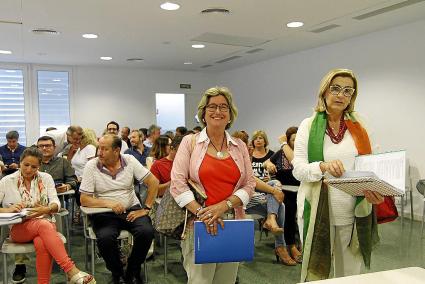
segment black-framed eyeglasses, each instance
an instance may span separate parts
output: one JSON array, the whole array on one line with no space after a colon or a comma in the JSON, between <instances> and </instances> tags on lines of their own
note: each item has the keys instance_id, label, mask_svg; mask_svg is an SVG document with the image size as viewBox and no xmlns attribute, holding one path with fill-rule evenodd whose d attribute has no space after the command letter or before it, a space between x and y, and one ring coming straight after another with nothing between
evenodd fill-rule
<instances>
[{"instance_id":1,"label":"black-framed eyeglasses","mask_svg":"<svg viewBox=\"0 0 425 284\"><path fill-rule=\"evenodd\" d=\"M47 148L52 148L53 146L53 144L47 144L49 145L43 144L45 145L41 144L36 146L40 149Z\"/></svg>"},{"instance_id":2,"label":"black-framed eyeglasses","mask_svg":"<svg viewBox=\"0 0 425 284\"><path fill-rule=\"evenodd\" d=\"M335 96L339 95L341 93L346 97L350 97L354 94L355 90L355 88L349 87L342 87L338 85L331 85L329 88L331 94Z\"/></svg>"},{"instance_id":3,"label":"black-framed eyeglasses","mask_svg":"<svg viewBox=\"0 0 425 284\"><path fill-rule=\"evenodd\" d=\"M219 104L221 105L214 104L210 104L206 106L207 111L211 112L215 112L218 108L220 112L228 112L229 110L229 105L225 104Z\"/></svg>"}]
</instances>

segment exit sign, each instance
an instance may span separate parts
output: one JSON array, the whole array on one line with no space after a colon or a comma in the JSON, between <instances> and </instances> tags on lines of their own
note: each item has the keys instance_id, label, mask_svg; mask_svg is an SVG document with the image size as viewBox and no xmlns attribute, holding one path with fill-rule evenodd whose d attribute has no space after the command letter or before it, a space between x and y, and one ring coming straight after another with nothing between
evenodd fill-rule
<instances>
[{"instance_id":1,"label":"exit sign","mask_svg":"<svg viewBox=\"0 0 425 284\"><path fill-rule=\"evenodd\" d=\"M191 89L191 84L180 84L180 88L183 89Z\"/></svg>"}]
</instances>

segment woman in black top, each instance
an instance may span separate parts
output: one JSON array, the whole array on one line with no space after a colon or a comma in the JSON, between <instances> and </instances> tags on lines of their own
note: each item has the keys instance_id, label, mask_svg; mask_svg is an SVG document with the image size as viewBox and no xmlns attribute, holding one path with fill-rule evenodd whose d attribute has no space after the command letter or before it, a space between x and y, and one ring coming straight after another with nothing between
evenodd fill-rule
<instances>
[{"instance_id":1,"label":"woman in black top","mask_svg":"<svg viewBox=\"0 0 425 284\"><path fill-rule=\"evenodd\" d=\"M285 190L285 185L299 186L300 182L294 178L292 173L293 167L291 163L293 156L294 140L295 142L296 133L298 129L297 127L291 127L287 129L286 134L281 136L280 138L282 145L281 149L271 156L270 160L265 162L266 171L270 172L270 174L275 174L275 178L282 183L285 196L284 202L285 206L285 212L284 235L286 244L289 246L289 251L292 258L300 264L302 261L302 255L296 245L296 236L298 233L296 221L297 203L297 192L294 192Z\"/></svg>"}]
</instances>

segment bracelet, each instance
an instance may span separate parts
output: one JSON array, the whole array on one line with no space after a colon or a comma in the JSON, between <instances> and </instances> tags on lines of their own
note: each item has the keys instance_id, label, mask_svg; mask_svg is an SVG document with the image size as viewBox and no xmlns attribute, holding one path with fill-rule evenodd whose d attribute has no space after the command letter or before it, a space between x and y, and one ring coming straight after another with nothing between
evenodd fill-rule
<instances>
[{"instance_id":1,"label":"bracelet","mask_svg":"<svg viewBox=\"0 0 425 284\"><path fill-rule=\"evenodd\" d=\"M195 212L196 217L198 217L198 215L199 211L203 209L203 206L202 206L198 208L197 208Z\"/></svg>"}]
</instances>

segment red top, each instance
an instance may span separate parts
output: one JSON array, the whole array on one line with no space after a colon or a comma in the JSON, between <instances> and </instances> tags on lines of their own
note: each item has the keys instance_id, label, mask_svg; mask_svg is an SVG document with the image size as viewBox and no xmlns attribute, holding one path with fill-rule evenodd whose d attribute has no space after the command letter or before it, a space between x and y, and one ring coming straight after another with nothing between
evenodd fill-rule
<instances>
[{"instance_id":1,"label":"red top","mask_svg":"<svg viewBox=\"0 0 425 284\"><path fill-rule=\"evenodd\" d=\"M162 184L166 183L171 180L170 176L173 163L174 162L170 160L165 157L164 158L157 160L155 160L151 167L150 172L158 179L160 184Z\"/></svg>"},{"instance_id":2,"label":"red top","mask_svg":"<svg viewBox=\"0 0 425 284\"><path fill-rule=\"evenodd\" d=\"M239 169L234 161L230 156L225 159L218 159L206 153L199 170L199 177L202 184L208 197L206 201L206 207L215 204L224 200L231 196L238 181L241 175Z\"/></svg>"}]
</instances>

